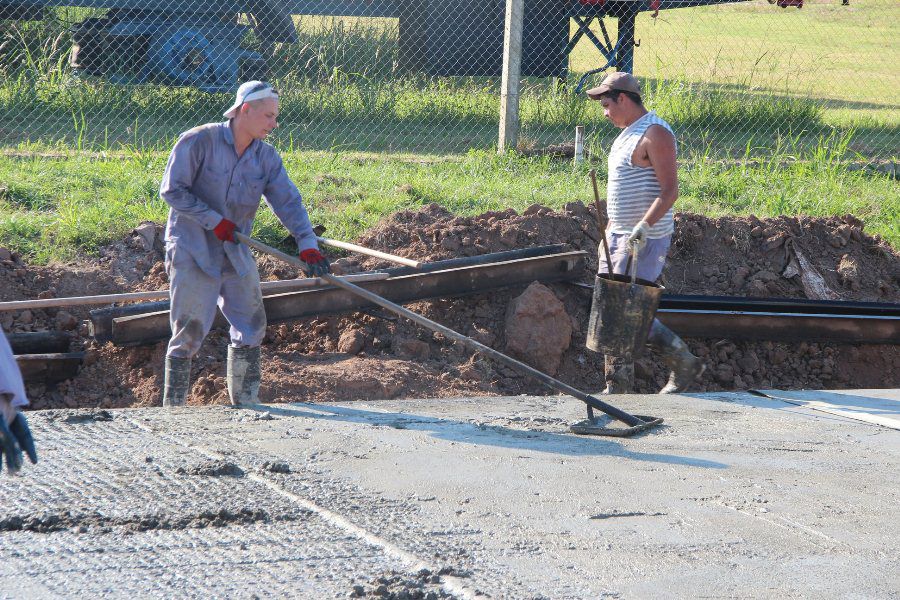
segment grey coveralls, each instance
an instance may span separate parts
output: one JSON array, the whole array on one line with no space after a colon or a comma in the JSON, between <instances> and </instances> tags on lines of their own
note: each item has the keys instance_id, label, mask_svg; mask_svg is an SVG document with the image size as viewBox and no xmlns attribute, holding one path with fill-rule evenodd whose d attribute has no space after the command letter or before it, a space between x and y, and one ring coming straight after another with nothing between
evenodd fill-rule
<instances>
[{"instance_id":1,"label":"grey coveralls","mask_svg":"<svg viewBox=\"0 0 900 600\"><path fill-rule=\"evenodd\" d=\"M4 333L0 330L0 399L10 401L12 407L16 408L28 405L23 379L19 368L10 345Z\"/></svg>"},{"instance_id":2,"label":"grey coveralls","mask_svg":"<svg viewBox=\"0 0 900 600\"><path fill-rule=\"evenodd\" d=\"M170 317L172 332L166 355L179 358L190 358L198 351L214 320L217 304L230 324L231 344L236 347L260 345L265 333L266 322L256 264L247 246L218 240L212 229L224 218L234 221L239 232L249 235L262 197L294 237L300 250L318 247L315 234L298 190L287 174L280 156L273 146L255 139L239 159L236 152L230 121L199 126L182 134L171 152L161 184L160 195L170 206L166 232L166 268L170 281Z\"/></svg>"}]
</instances>

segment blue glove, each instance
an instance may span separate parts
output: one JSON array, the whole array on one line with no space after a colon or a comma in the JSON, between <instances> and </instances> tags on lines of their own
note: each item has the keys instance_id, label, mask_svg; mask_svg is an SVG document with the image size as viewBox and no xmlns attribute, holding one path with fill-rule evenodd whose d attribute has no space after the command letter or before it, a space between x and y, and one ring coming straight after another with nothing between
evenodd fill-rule
<instances>
[{"instance_id":1,"label":"blue glove","mask_svg":"<svg viewBox=\"0 0 900 600\"><path fill-rule=\"evenodd\" d=\"M0 471L2 471L3 456L10 474L16 473L22 466L22 454L24 450L32 463L36 464L38 460L33 438L24 415L19 411L8 426L4 418L0 418L0 451L2 455L0 459Z\"/></svg>"}]
</instances>

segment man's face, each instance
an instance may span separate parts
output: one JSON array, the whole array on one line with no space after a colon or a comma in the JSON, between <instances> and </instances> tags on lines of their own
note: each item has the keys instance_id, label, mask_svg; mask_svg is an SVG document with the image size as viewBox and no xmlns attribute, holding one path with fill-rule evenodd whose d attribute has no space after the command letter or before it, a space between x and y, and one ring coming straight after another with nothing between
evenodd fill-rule
<instances>
[{"instance_id":1,"label":"man's face","mask_svg":"<svg viewBox=\"0 0 900 600\"><path fill-rule=\"evenodd\" d=\"M277 98L265 98L247 103L242 107L243 124L253 139L263 140L267 137L269 133L277 127L277 119L279 112L279 103Z\"/></svg>"},{"instance_id":2,"label":"man's face","mask_svg":"<svg viewBox=\"0 0 900 600\"><path fill-rule=\"evenodd\" d=\"M625 111L624 103L625 97L622 93L618 97L618 101L614 101L608 96L602 97L600 101L604 111L604 116L617 127L621 128L626 126L623 118Z\"/></svg>"}]
</instances>

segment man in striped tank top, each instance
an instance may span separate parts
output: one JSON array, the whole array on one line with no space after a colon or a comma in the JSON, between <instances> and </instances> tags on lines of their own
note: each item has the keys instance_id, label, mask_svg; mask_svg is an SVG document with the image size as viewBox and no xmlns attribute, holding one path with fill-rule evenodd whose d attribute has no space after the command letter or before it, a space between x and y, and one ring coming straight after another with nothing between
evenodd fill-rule
<instances>
[{"instance_id":1,"label":"man in striped tank top","mask_svg":"<svg viewBox=\"0 0 900 600\"><path fill-rule=\"evenodd\" d=\"M600 85L587 91L588 97L601 102L606 117L616 126L623 130L613 143L608 160L607 202L609 215L607 234L614 273L624 274L632 243L638 245L637 277L653 282L661 275L674 229L673 206L678 196L676 140L669 124L643 106L639 81L629 73L616 72L607 76ZM686 344L673 332L655 319L646 343L660 352L671 373L667 384L660 393L683 392L700 376L705 367L704 363L690 352ZM606 393L628 393L633 391L634 370L633 361L620 357L606 355L605 360ZM599 251L600 272L609 272L605 254Z\"/></svg>"}]
</instances>

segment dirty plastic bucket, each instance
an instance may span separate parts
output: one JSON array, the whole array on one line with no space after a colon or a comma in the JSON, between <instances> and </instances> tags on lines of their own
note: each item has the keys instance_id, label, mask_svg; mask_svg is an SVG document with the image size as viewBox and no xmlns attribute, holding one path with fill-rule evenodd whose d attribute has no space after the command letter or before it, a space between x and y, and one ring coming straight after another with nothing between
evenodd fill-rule
<instances>
[{"instance_id":1,"label":"dirty plastic bucket","mask_svg":"<svg viewBox=\"0 0 900 600\"><path fill-rule=\"evenodd\" d=\"M595 278L594 291L586 342L588 348L595 351L616 356L633 357L641 353L657 310L663 290L662 286L646 280L635 278L633 284L630 276L616 274L598 274Z\"/></svg>"}]
</instances>

